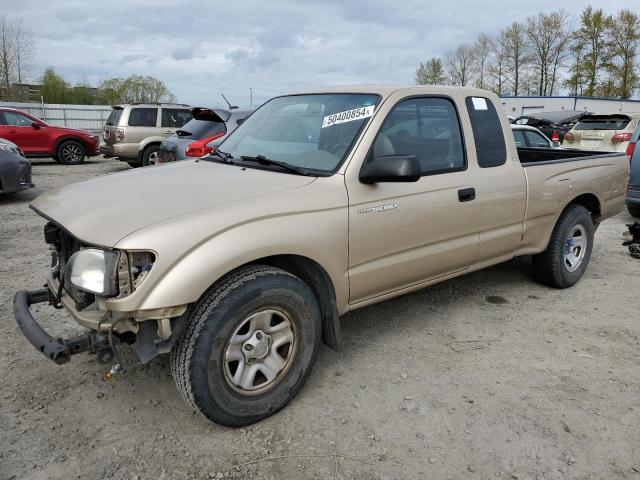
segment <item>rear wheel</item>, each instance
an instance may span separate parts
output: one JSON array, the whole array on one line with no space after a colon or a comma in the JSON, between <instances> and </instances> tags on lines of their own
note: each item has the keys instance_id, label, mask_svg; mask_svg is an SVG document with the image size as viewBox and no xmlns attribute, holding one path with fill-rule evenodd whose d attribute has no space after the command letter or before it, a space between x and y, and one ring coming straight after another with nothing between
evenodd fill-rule
<instances>
[{"instance_id":1,"label":"rear wheel","mask_svg":"<svg viewBox=\"0 0 640 480\"><path fill-rule=\"evenodd\" d=\"M557 288L567 288L579 281L588 266L592 250L595 229L590 212L584 206L572 204L564 210L554 228L547 249L543 252L532 257L532 263L534 276L540 283Z\"/></svg>"},{"instance_id":2,"label":"rear wheel","mask_svg":"<svg viewBox=\"0 0 640 480\"><path fill-rule=\"evenodd\" d=\"M83 144L74 140L69 140L61 143L58 147L56 156L56 160L61 163L67 165L75 165L83 162L86 156L86 150Z\"/></svg>"},{"instance_id":3,"label":"rear wheel","mask_svg":"<svg viewBox=\"0 0 640 480\"><path fill-rule=\"evenodd\" d=\"M156 165L159 157L159 151L160 149L159 145L152 145L144 149L142 156L142 166Z\"/></svg>"},{"instance_id":4,"label":"rear wheel","mask_svg":"<svg viewBox=\"0 0 640 480\"><path fill-rule=\"evenodd\" d=\"M637 218L640 218L640 204L634 203L627 203L627 209L630 215Z\"/></svg>"},{"instance_id":5,"label":"rear wheel","mask_svg":"<svg viewBox=\"0 0 640 480\"><path fill-rule=\"evenodd\" d=\"M320 311L315 297L307 285L298 278L283 270L266 266L246 266L224 277L200 299L191 312L188 325L171 352L172 375L180 392L195 410L211 421L228 426L244 426L260 420L280 410L296 395L307 379L317 356L321 335Z\"/></svg>"}]
</instances>

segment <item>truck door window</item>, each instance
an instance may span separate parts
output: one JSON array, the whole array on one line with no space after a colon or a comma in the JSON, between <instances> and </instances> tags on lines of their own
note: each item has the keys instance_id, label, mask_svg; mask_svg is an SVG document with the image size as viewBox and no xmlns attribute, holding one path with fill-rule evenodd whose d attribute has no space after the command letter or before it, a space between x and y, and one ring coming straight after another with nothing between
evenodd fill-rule
<instances>
[{"instance_id":1,"label":"truck door window","mask_svg":"<svg viewBox=\"0 0 640 480\"><path fill-rule=\"evenodd\" d=\"M466 104L470 117L476 148L478 164L482 168L496 167L502 165L506 162L506 147L504 139L504 134L501 126L500 119L494 105L489 99L481 97L466 97Z\"/></svg>"},{"instance_id":2,"label":"truck door window","mask_svg":"<svg viewBox=\"0 0 640 480\"><path fill-rule=\"evenodd\" d=\"M183 127L186 123L192 119L192 116L189 110L182 109L162 108L162 127L175 128L179 128Z\"/></svg>"},{"instance_id":3,"label":"truck door window","mask_svg":"<svg viewBox=\"0 0 640 480\"><path fill-rule=\"evenodd\" d=\"M387 116L374 143L373 150L373 157L381 157L391 155L415 155L420 162L423 175L431 175L441 173L464 170L466 166L462 137L458 115L452 102L444 98L430 97L426 98L412 98L399 103Z\"/></svg>"},{"instance_id":4,"label":"truck door window","mask_svg":"<svg viewBox=\"0 0 640 480\"><path fill-rule=\"evenodd\" d=\"M129 115L128 125L131 126L152 127L156 127L158 108L132 108Z\"/></svg>"}]
</instances>

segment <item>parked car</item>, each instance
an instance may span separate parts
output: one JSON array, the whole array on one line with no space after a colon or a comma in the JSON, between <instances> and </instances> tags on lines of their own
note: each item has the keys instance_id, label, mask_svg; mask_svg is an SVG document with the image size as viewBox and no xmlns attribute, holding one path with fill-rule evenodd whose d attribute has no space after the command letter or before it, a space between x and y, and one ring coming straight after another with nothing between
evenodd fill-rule
<instances>
[{"instance_id":1,"label":"parked car","mask_svg":"<svg viewBox=\"0 0 640 480\"><path fill-rule=\"evenodd\" d=\"M630 166L626 154L594 155L588 152L538 148L517 149L499 98L489 91L461 87L368 85L321 89L277 97L263 104L210 155L197 162L175 162L165 167L117 173L44 193L30 207L47 221L44 234L55 259L43 289L16 292L13 303L16 320L24 336L47 358L61 365L82 351L98 351L100 359L112 353L120 341L132 344L143 363L160 354L170 353L172 376L186 401L205 418L231 427L254 423L282 409L303 388L317 357L321 340L336 349L340 342L340 314L518 257L531 255L534 277L545 285L565 289L579 281L588 266L598 224L623 210ZM38 324L28 308L41 301L61 305L88 331L68 340L51 337Z\"/></svg>"},{"instance_id":2,"label":"parked car","mask_svg":"<svg viewBox=\"0 0 640 480\"><path fill-rule=\"evenodd\" d=\"M157 163L162 164L192 158L202 157L212 151L215 144L220 142L250 115L252 111L245 111L214 109L196 107L191 109L192 119L170 137L162 142Z\"/></svg>"},{"instance_id":3,"label":"parked car","mask_svg":"<svg viewBox=\"0 0 640 480\"><path fill-rule=\"evenodd\" d=\"M630 160L630 166L631 170L630 175L630 179L627 194L626 203L627 209L631 215L637 218L640 218L640 147L636 147L640 137L640 125L636 127L628 144L626 153Z\"/></svg>"},{"instance_id":4,"label":"parked car","mask_svg":"<svg viewBox=\"0 0 640 480\"><path fill-rule=\"evenodd\" d=\"M561 148L560 142L551 140L536 128L525 125L511 124L511 128L517 148L523 148L527 147L534 148Z\"/></svg>"},{"instance_id":5,"label":"parked car","mask_svg":"<svg viewBox=\"0 0 640 480\"><path fill-rule=\"evenodd\" d=\"M21 149L15 144L5 139L0 138L0 193L13 193L34 187L31 175L31 163L25 158Z\"/></svg>"},{"instance_id":6,"label":"parked car","mask_svg":"<svg viewBox=\"0 0 640 480\"><path fill-rule=\"evenodd\" d=\"M580 119L590 112L578 111L566 111L538 112L521 116L515 119L512 123L531 126L536 128L553 141L562 142L567 132L571 130Z\"/></svg>"},{"instance_id":7,"label":"parked car","mask_svg":"<svg viewBox=\"0 0 640 480\"><path fill-rule=\"evenodd\" d=\"M182 104L171 104L167 103L135 104L122 104L113 106L103 130L103 143L100 148L101 153L107 157L116 157L134 167L145 166L157 162L161 143L192 119L189 105Z\"/></svg>"},{"instance_id":8,"label":"parked car","mask_svg":"<svg viewBox=\"0 0 640 480\"><path fill-rule=\"evenodd\" d=\"M634 114L617 113L613 114L591 114L583 116L570 132L567 133L563 142L563 146L570 148L593 151L612 152L626 152L627 146L636 127L640 118L640 114Z\"/></svg>"},{"instance_id":9,"label":"parked car","mask_svg":"<svg viewBox=\"0 0 640 480\"><path fill-rule=\"evenodd\" d=\"M0 137L9 140L19 146L27 157L50 157L63 164L69 165L82 163L87 156L99 156L99 137L91 132L63 127L51 126L36 117L16 109L0 107Z\"/></svg>"}]
</instances>

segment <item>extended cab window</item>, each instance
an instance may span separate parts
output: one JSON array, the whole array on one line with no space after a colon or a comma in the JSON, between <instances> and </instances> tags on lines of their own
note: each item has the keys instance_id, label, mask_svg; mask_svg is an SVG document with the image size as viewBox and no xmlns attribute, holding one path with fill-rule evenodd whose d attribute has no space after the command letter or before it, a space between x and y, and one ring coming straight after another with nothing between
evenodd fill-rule
<instances>
[{"instance_id":1,"label":"extended cab window","mask_svg":"<svg viewBox=\"0 0 640 480\"><path fill-rule=\"evenodd\" d=\"M392 110L384 121L373 147L373 157L380 157L394 155L413 155L417 157L421 165L423 175L463 170L466 166L462 137L458 117L454 106L450 100L443 98L428 97L430 98L414 98L403 101Z\"/></svg>"},{"instance_id":2,"label":"extended cab window","mask_svg":"<svg viewBox=\"0 0 640 480\"><path fill-rule=\"evenodd\" d=\"M130 126L151 127L155 127L157 122L157 118L158 108L132 108L129 114L129 118L128 125Z\"/></svg>"},{"instance_id":3,"label":"extended cab window","mask_svg":"<svg viewBox=\"0 0 640 480\"><path fill-rule=\"evenodd\" d=\"M183 109L162 108L162 127L176 128L180 128L193 118L190 111Z\"/></svg>"},{"instance_id":4,"label":"extended cab window","mask_svg":"<svg viewBox=\"0 0 640 480\"><path fill-rule=\"evenodd\" d=\"M526 147L526 142L524 138L523 131L521 130L513 130L514 139L516 144L516 148Z\"/></svg>"},{"instance_id":5,"label":"extended cab window","mask_svg":"<svg viewBox=\"0 0 640 480\"><path fill-rule=\"evenodd\" d=\"M470 117L476 148L477 158L479 166L483 168L487 168L502 165L506 162L506 148L503 131L501 126L500 119L493 103L488 99L481 97L467 97L466 104Z\"/></svg>"}]
</instances>

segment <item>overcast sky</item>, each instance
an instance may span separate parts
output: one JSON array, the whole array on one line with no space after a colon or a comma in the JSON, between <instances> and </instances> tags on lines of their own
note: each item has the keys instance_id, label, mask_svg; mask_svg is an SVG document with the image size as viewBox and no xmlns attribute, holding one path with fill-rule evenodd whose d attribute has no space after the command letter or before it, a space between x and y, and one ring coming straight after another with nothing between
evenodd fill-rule
<instances>
[{"instance_id":1,"label":"overcast sky","mask_svg":"<svg viewBox=\"0 0 640 480\"><path fill-rule=\"evenodd\" d=\"M433 56L441 56L461 43L472 42L480 32L492 34L514 21L521 21L538 12L570 7L575 12L590 4L614 14L620 8L640 9L640 0L547 1L479 0L424 1L362 0L261 1L113 0L92 3L85 0L0 0L3 14L10 18L21 16L33 32L37 43L31 77L38 78L45 66L52 65L72 83L84 78L95 84L107 77L135 74L154 76L163 80L180 101L194 105L220 105L222 91L234 103L246 108L249 103L249 88L253 87L255 104L276 95L309 87L361 83L413 83L416 64Z\"/></svg>"}]
</instances>

